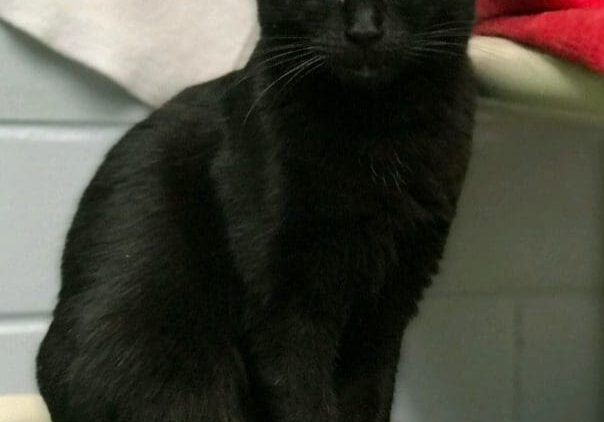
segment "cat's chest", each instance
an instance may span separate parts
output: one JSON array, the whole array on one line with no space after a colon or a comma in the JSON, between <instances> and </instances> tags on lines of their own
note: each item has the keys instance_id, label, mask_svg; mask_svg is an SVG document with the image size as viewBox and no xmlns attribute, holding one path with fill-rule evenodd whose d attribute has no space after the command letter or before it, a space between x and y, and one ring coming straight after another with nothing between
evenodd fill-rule
<instances>
[{"instance_id":1,"label":"cat's chest","mask_svg":"<svg viewBox=\"0 0 604 422\"><path fill-rule=\"evenodd\" d=\"M419 205L415 193L420 192L426 197L432 195L438 187L425 188L434 177L428 165L420 163L418 157L414 157L405 150L394 145L401 140L387 139L364 148L332 150L320 155L291 157L285 167L285 177L288 188L289 203L306 213L316 214L334 218L350 216L369 216L373 218L402 220L415 212ZM393 145L383 145L389 142Z\"/></svg>"},{"instance_id":2,"label":"cat's chest","mask_svg":"<svg viewBox=\"0 0 604 422\"><path fill-rule=\"evenodd\" d=\"M449 183L444 169L454 157L448 159L439 136L419 124L411 122L411 117L403 115L392 120L364 124L340 118L329 121L324 118L308 119L302 117L288 121L287 129L280 133L280 142L284 143L282 170L285 200L293 214L315 216L319 218L339 220L371 219L395 221L403 229L417 225L418 221L429 219L434 215L441 214L450 207Z\"/></svg>"}]
</instances>

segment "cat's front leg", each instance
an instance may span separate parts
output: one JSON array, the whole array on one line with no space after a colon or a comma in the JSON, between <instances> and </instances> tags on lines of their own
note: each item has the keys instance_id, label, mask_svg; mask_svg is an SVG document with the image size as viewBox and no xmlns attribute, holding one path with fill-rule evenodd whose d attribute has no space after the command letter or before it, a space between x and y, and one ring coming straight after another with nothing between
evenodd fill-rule
<instances>
[{"instance_id":1,"label":"cat's front leg","mask_svg":"<svg viewBox=\"0 0 604 422\"><path fill-rule=\"evenodd\" d=\"M335 422L337 418L337 407L333 384L333 364L335 355L334 332L336 328L332 323L319 321L312 316L296 312L296 315L278 313L272 314L280 322L260 329L252 346L252 352L257 380L262 392L262 406L268 414L266 419L275 422Z\"/></svg>"},{"instance_id":2,"label":"cat's front leg","mask_svg":"<svg viewBox=\"0 0 604 422\"><path fill-rule=\"evenodd\" d=\"M405 281L395 279L386 285L379 299L374 303L368 303L354 308L344 330L339 348L339 356L336 375L340 417L339 422L389 422L397 369L404 329L416 310L416 304L419 297L417 288L407 290Z\"/></svg>"},{"instance_id":3,"label":"cat's front leg","mask_svg":"<svg viewBox=\"0 0 604 422\"><path fill-rule=\"evenodd\" d=\"M324 276L334 273L321 266L322 260L313 253L308 255L302 251L295 254L297 263L289 262L270 301L256 317L258 322L254 324L249 336L253 378L260 391L260 404L265 414L260 419L273 422L337 422L337 403L333 378L338 339L342 330L348 307L345 291L337 281Z\"/></svg>"}]
</instances>

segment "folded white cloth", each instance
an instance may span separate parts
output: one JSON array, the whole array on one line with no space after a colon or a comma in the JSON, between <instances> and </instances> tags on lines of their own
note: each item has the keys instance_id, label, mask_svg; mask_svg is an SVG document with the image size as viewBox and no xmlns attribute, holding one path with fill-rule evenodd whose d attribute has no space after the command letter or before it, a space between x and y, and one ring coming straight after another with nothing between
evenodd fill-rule
<instances>
[{"instance_id":1,"label":"folded white cloth","mask_svg":"<svg viewBox=\"0 0 604 422\"><path fill-rule=\"evenodd\" d=\"M0 0L0 18L35 37L57 51L104 74L150 105L158 106L184 87L215 78L245 63L257 39L256 0Z\"/></svg>"}]
</instances>

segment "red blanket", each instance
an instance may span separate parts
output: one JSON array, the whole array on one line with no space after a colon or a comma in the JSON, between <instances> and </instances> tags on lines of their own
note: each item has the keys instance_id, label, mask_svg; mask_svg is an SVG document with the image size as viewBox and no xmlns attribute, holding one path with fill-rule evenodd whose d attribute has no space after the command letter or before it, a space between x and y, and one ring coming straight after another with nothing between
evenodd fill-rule
<instances>
[{"instance_id":1,"label":"red blanket","mask_svg":"<svg viewBox=\"0 0 604 422\"><path fill-rule=\"evenodd\" d=\"M539 48L574 62L580 63L597 72L604 74L604 0L477 0L478 22L474 30L475 34L484 35L501 36Z\"/></svg>"}]
</instances>

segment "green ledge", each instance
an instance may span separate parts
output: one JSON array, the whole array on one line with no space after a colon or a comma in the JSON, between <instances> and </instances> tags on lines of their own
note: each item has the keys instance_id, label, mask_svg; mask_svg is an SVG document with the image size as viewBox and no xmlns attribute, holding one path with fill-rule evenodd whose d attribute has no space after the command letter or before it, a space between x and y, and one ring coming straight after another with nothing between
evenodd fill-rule
<instances>
[{"instance_id":1,"label":"green ledge","mask_svg":"<svg viewBox=\"0 0 604 422\"><path fill-rule=\"evenodd\" d=\"M547 113L559 113L592 120L604 120L604 75L600 75L585 68L502 38L476 36L471 41L469 51L480 86L481 93L484 101L520 106Z\"/></svg>"}]
</instances>

